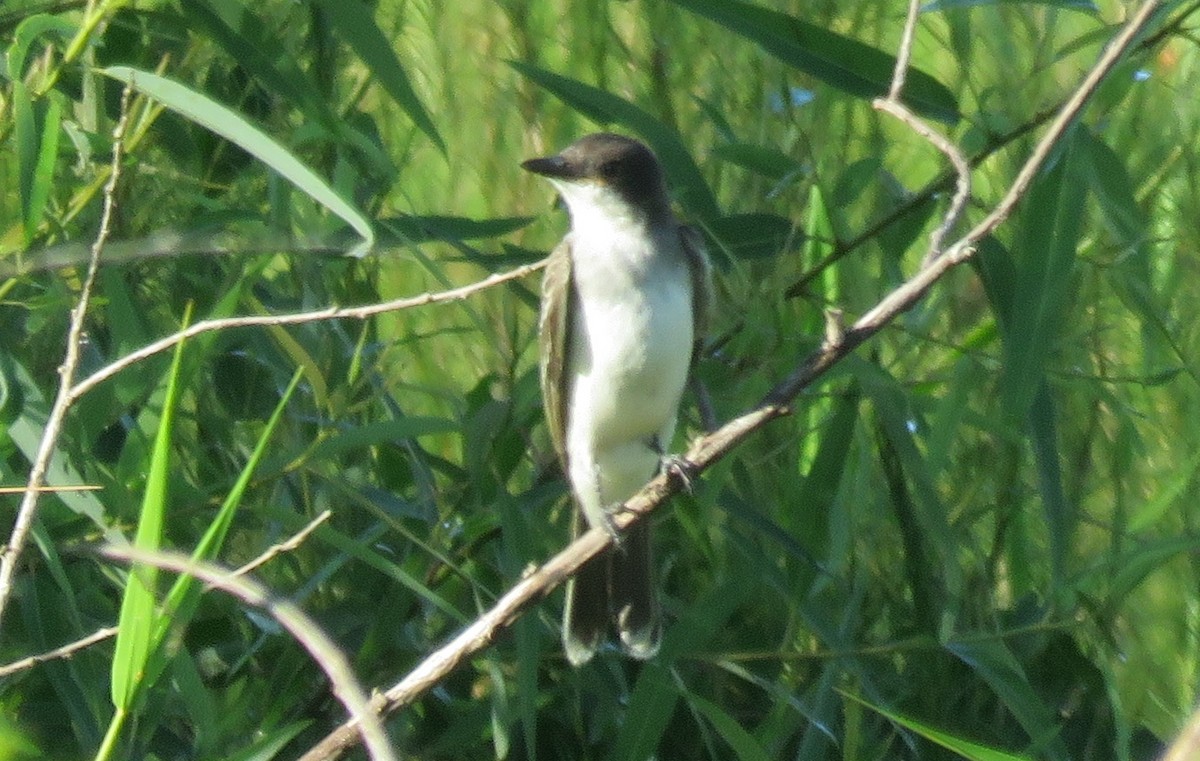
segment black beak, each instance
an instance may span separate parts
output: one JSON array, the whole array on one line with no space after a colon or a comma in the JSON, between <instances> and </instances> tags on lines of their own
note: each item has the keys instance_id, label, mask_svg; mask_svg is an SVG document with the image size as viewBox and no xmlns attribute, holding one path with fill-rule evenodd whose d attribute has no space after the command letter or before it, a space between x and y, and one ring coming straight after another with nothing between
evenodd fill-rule
<instances>
[{"instance_id":1,"label":"black beak","mask_svg":"<svg viewBox=\"0 0 1200 761\"><path fill-rule=\"evenodd\" d=\"M530 159L523 162L521 166L528 171L542 176L567 179L577 177L578 172L576 167L560 156L555 156Z\"/></svg>"}]
</instances>

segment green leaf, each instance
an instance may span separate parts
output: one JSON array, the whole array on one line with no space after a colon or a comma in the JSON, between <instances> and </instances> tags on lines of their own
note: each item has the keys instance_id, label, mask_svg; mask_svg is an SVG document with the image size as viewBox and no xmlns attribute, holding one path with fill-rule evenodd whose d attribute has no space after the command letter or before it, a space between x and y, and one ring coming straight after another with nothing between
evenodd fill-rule
<instances>
[{"instance_id":1,"label":"green leaf","mask_svg":"<svg viewBox=\"0 0 1200 761\"><path fill-rule=\"evenodd\" d=\"M266 27L258 16L242 3L235 0L191 0L181 4L181 10L190 27L205 34L224 49L245 70L259 79L269 91L286 99L303 109L309 116L329 130L333 130L338 121L326 98L322 97L311 77L303 71L289 53L286 46L272 44L276 32Z\"/></svg>"},{"instance_id":2,"label":"green leaf","mask_svg":"<svg viewBox=\"0 0 1200 761\"><path fill-rule=\"evenodd\" d=\"M347 451L436 433L450 433L459 430L459 426L452 420L428 417L410 417L397 420L380 421L348 429L332 437L321 441L309 454L310 459L325 460Z\"/></svg>"},{"instance_id":3,"label":"green leaf","mask_svg":"<svg viewBox=\"0 0 1200 761\"><path fill-rule=\"evenodd\" d=\"M70 40L78 31L77 27L62 17L36 13L21 21L17 26L13 34L13 41L5 55L9 79L15 83L23 80L25 75L24 71L29 49L37 39L47 34L52 34L63 40Z\"/></svg>"},{"instance_id":4,"label":"green leaf","mask_svg":"<svg viewBox=\"0 0 1200 761\"><path fill-rule=\"evenodd\" d=\"M648 759L654 757L679 697L678 691L672 680L670 671L660 660L650 661L643 667L630 697L625 719L621 726L611 758L622 759Z\"/></svg>"},{"instance_id":5,"label":"green leaf","mask_svg":"<svg viewBox=\"0 0 1200 761\"><path fill-rule=\"evenodd\" d=\"M118 629L111 671L111 699L116 710L96 760L108 759L113 752L122 727L136 701L142 694L155 631L160 624L160 615L155 606L156 567L133 564L129 569L118 622ZM137 549L156 550L161 546L170 475L170 451L175 410L179 392L178 385L184 341L176 346L153 448L147 471L146 485L134 545Z\"/></svg>"},{"instance_id":6,"label":"green leaf","mask_svg":"<svg viewBox=\"0 0 1200 761\"><path fill-rule=\"evenodd\" d=\"M1049 383L1043 379L1032 399L1028 416L1028 428L1031 447L1037 471L1039 491L1047 524L1052 585L1056 590L1063 580L1075 527L1074 513L1064 491L1062 471L1059 452L1060 445L1057 431L1056 408Z\"/></svg>"},{"instance_id":7,"label":"green leaf","mask_svg":"<svg viewBox=\"0 0 1200 761\"><path fill-rule=\"evenodd\" d=\"M775 148L745 143L724 143L715 147L711 153L716 156L770 179L778 181L799 171L802 166L797 160Z\"/></svg>"},{"instance_id":8,"label":"green leaf","mask_svg":"<svg viewBox=\"0 0 1200 761\"><path fill-rule=\"evenodd\" d=\"M389 243L409 245L437 240L464 241L499 237L525 227L532 221L532 217L506 217L478 220L462 217L437 215L380 218L377 222L381 231L379 241L381 245Z\"/></svg>"},{"instance_id":9,"label":"green leaf","mask_svg":"<svg viewBox=\"0 0 1200 761\"><path fill-rule=\"evenodd\" d=\"M1042 5L1065 10L1081 11L1093 14L1100 12L1097 6L1089 0L934 0L921 7L921 13L938 12L953 9L992 5Z\"/></svg>"},{"instance_id":10,"label":"green leaf","mask_svg":"<svg viewBox=\"0 0 1200 761\"><path fill-rule=\"evenodd\" d=\"M363 252L374 244L374 234L368 218L345 199L309 167L301 161L287 148L237 112L180 83L147 71L125 66L113 66L100 70L103 74L119 81L129 83L133 88L158 101L168 108L235 144L258 159L351 226L364 241L353 253Z\"/></svg>"},{"instance_id":11,"label":"green leaf","mask_svg":"<svg viewBox=\"0 0 1200 761\"><path fill-rule=\"evenodd\" d=\"M969 761L1032 761L1031 757L1015 754L976 743L934 728L926 724L880 707L853 695L842 692L844 697L867 707L898 725L903 727L934 743L955 753Z\"/></svg>"},{"instance_id":12,"label":"green leaf","mask_svg":"<svg viewBox=\"0 0 1200 761\"><path fill-rule=\"evenodd\" d=\"M885 95L889 89L895 64L895 57L868 45L789 15L735 0L671 0L676 4L692 12L705 17L752 41L784 63L853 95L869 99ZM957 102L951 91L927 73L910 67L903 95L904 102L919 113L947 123L955 123L959 118Z\"/></svg>"},{"instance_id":13,"label":"green leaf","mask_svg":"<svg viewBox=\"0 0 1200 761\"><path fill-rule=\"evenodd\" d=\"M17 188L21 202L22 220L27 221L32 216L33 186L37 170L38 142L36 118L31 97L23 82L17 79L12 84L13 133L16 150L17 178ZM28 230L26 226L26 240L28 243Z\"/></svg>"},{"instance_id":14,"label":"green leaf","mask_svg":"<svg viewBox=\"0 0 1200 761\"><path fill-rule=\"evenodd\" d=\"M717 731L734 752L735 757L744 761L769 761L773 758L752 735L738 723L736 719L720 707L694 693L687 695L687 702L703 715Z\"/></svg>"},{"instance_id":15,"label":"green leaf","mask_svg":"<svg viewBox=\"0 0 1200 761\"><path fill-rule=\"evenodd\" d=\"M193 561L213 561L222 548L229 529L254 475L267 452L270 441L303 374L301 369L297 369L290 383L260 434L254 450L239 474L238 478L190 556ZM152 684L160 675L165 664L164 642L171 628L184 628L194 613L201 590L195 578L186 574L179 574L164 599L163 609L167 614L160 617L154 633L151 665L147 669L147 685Z\"/></svg>"},{"instance_id":16,"label":"green leaf","mask_svg":"<svg viewBox=\"0 0 1200 761\"><path fill-rule=\"evenodd\" d=\"M381 87L394 99L425 135L431 139L442 153L446 153L446 147L431 118L415 92L404 69L395 54L392 43L375 22L369 10L370 6L357 0L315 0L326 11L325 16L368 67Z\"/></svg>"},{"instance_id":17,"label":"green leaf","mask_svg":"<svg viewBox=\"0 0 1200 761\"><path fill-rule=\"evenodd\" d=\"M711 239L711 251L715 254L724 254L737 259L754 259L777 256L795 247L804 237L791 221L781 216L763 213L747 213L723 216L707 221L702 229Z\"/></svg>"},{"instance_id":18,"label":"green leaf","mask_svg":"<svg viewBox=\"0 0 1200 761\"><path fill-rule=\"evenodd\" d=\"M1026 415L1043 378L1047 361L1055 349L1064 325L1063 318L1072 296L1072 277L1086 195L1086 185L1075 169L1077 163L1071 139L1065 153L1059 156L1055 166L1035 181L1022 207L1021 228L1017 246L1016 279L1009 316L1009 329L1004 332L1004 364L1001 382L1001 402L1010 418L1021 419Z\"/></svg>"},{"instance_id":19,"label":"green leaf","mask_svg":"<svg viewBox=\"0 0 1200 761\"><path fill-rule=\"evenodd\" d=\"M1081 126L1077 129L1075 146L1079 152L1080 168L1087 179L1087 185L1094 195L1101 209L1100 221L1109 228L1120 243L1129 248L1134 248L1145 242L1147 224L1146 215L1139 206L1134 195L1136 185L1121 157L1091 130Z\"/></svg>"},{"instance_id":20,"label":"green leaf","mask_svg":"<svg viewBox=\"0 0 1200 761\"><path fill-rule=\"evenodd\" d=\"M62 116L62 98L53 93L46 99L47 106L43 118L38 155L29 192L29 202L25 218L26 240L32 239L43 216L49 195L54 184L55 168L58 156Z\"/></svg>"},{"instance_id":21,"label":"green leaf","mask_svg":"<svg viewBox=\"0 0 1200 761\"><path fill-rule=\"evenodd\" d=\"M613 94L570 78L522 62L510 61L509 65L526 77L553 94L568 105L599 124L617 123L635 132L649 144L661 161L680 202L689 212L702 220L712 220L721 214L714 195L678 133L639 107Z\"/></svg>"},{"instance_id":22,"label":"green leaf","mask_svg":"<svg viewBox=\"0 0 1200 761\"><path fill-rule=\"evenodd\" d=\"M1070 755L1059 733L1055 714L1035 692L1021 664L1001 639L968 642L952 641L945 644L946 649L965 663L987 683L1011 712L1034 743L1039 758L1066 760Z\"/></svg>"}]
</instances>

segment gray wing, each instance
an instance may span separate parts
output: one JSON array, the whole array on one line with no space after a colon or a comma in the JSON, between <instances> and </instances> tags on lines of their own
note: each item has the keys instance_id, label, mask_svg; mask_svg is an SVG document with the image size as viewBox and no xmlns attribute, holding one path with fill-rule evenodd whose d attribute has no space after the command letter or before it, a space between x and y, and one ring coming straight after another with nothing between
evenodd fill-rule
<instances>
[{"instance_id":1,"label":"gray wing","mask_svg":"<svg viewBox=\"0 0 1200 761\"><path fill-rule=\"evenodd\" d=\"M694 228L688 225L680 225L680 239L688 264L692 283L693 305L693 342L692 365L694 369L703 347L704 337L707 331L711 305L713 301L711 275L711 268L702 235Z\"/></svg>"},{"instance_id":2,"label":"gray wing","mask_svg":"<svg viewBox=\"0 0 1200 761\"><path fill-rule=\"evenodd\" d=\"M539 322L540 378L545 414L553 446L565 471L568 466L566 447L567 393L563 380L566 376L566 346L570 325L570 302L573 296L569 239L564 239L549 256L542 280L541 308ZM559 379L552 383L551 378Z\"/></svg>"}]
</instances>

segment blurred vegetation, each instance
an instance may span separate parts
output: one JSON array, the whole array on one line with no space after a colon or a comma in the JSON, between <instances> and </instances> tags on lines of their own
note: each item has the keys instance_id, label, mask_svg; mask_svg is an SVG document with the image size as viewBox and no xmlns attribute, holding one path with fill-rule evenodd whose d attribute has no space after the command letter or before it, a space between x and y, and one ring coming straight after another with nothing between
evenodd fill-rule
<instances>
[{"instance_id":1,"label":"blurred vegetation","mask_svg":"<svg viewBox=\"0 0 1200 761\"><path fill-rule=\"evenodd\" d=\"M558 595L523 617L508 635L387 726L410 758L675 759L1151 759L1192 711L1200 669L1198 302L1200 112L1195 2L1170 2L1101 90L1011 219L928 297L802 397L792 416L761 431L655 518L669 626L661 656L642 666L609 653L574 671L558 652ZM170 105L135 91L112 231L88 319L81 376L196 319L368 303L463 284L541 257L566 226L549 189L517 166L600 127L641 135L664 157L684 214L707 231L718 264L719 312L701 374L722 420L748 408L820 341L825 308L859 315L916 268L950 187L941 155L869 103L898 43L905 4L891 1L575 0L339 0L9 0L0 18L0 484L23 485L56 385L68 317L99 222L125 68L157 73L205 98ZM370 688L389 685L566 540L568 512L542 425L535 367L536 282L516 282L461 301L350 321L214 332L122 371L72 407L57 449L53 482L98 484L100 491L45 497L0 633L0 663L41 653L120 622L120 638L0 678L0 758L292 759L345 717L319 668L269 617L224 595L129 571L89 550L107 536L243 564L331 509L332 519L254 573L321 621ZM1119 2L938 0L920 16L909 96L977 161L971 217L978 218L1007 188L1047 117L1067 96L1133 7ZM314 191L322 181L372 224L376 245L366 257L344 256L358 238ZM313 171L313 185L283 178L285 150ZM246 152L243 118L270 137L265 154ZM701 426L689 399L678 447ZM19 498L0 495L5 537Z\"/></svg>"}]
</instances>

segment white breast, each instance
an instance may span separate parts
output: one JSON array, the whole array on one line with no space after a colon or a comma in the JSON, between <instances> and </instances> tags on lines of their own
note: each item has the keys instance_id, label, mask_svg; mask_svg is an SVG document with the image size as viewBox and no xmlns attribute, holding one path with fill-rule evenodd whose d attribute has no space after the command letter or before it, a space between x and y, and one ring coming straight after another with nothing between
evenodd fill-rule
<instances>
[{"instance_id":1,"label":"white breast","mask_svg":"<svg viewBox=\"0 0 1200 761\"><path fill-rule=\"evenodd\" d=\"M573 452L591 451L596 471L601 474L603 499L606 503L625 499L653 475L659 463L653 444L669 447L678 407L690 365L693 337L691 280L674 226L652 241L641 234L624 235L609 228L607 236L589 236L577 227L572 231L573 293L574 312L571 358L566 372L571 379L568 445Z\"/></svg>"}]
</instances>

